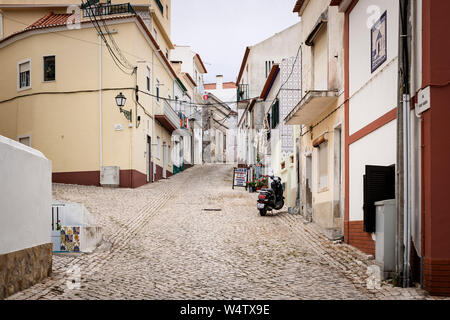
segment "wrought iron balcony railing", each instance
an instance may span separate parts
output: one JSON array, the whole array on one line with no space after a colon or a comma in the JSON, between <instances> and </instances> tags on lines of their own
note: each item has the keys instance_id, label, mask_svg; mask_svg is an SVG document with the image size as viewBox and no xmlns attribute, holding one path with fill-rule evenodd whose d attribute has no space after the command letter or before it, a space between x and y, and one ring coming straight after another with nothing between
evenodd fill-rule
<instances>
[{"instance_id":1,"label":"wrought iron balcony railing","mask_svg":"<svg viewBox=\"0 0 450 320\"><path fill-rule=\"evenodd\" d=\"M83 17L89 17L96 16L94 17L119 14L128 13L136 14L131 4L130 3L120 4L111 4L108 3L104 4L98 4L90 6L86 5L83 7L82 5L83 13Z\"/></svg>"},{"instance_id":2,"label":"wrought iron balcony railing","mask_svg":"<svg viewBox=\"0 0 450 320\"><path fill-rule=\"evenodd\" d=\"M240 101L249 99L249 85L247 84L239 84L237 88L237 98L238 102Z\"/></svg>"}]
</instances>

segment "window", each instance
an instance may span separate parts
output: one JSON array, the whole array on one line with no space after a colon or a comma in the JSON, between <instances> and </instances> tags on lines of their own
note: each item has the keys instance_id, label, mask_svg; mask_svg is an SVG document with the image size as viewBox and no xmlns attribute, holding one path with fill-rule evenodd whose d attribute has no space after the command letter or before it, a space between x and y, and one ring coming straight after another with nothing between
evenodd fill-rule
<instances>
[{"instance_id":1,"label":"window","mask_svg":"<svg viewBox=\"0 0 450 320\"><path fill-rule=\"evenodd\" d=\"M157 137L157 156L159 160L160 158L160 137Z\"/></svg>"},{"instance_id":2,"label":"window","mask_svg":"<svg viewBox=\"0 0 450 320\"><path fill-rule=\"evenodd\" d=\"M3 15L4 14L0 13L0 39L4 38L3 37Z\"/></svg>"},{"instance_id":3,"label":"window","mask_svg":"<svg viewBox=\"0 0 450 320\"><path fill-rule=\"evenodd\" d=\"M327 29L325 25L319 32L316 37L312 48L313 58L313 72L314 90L328 90L328 44Z\"/></svg>"},{"instance_id":4,"label":"window","mask_svg":"<svg viewBox=\"0 0 450 320\"><path fill-rule=\"evenodd\" d=\"M265 73L266 79L270 73L271 70L274 64L274 61L266 61L265 64Z\"/></svg>"},{"instance_id":5,"label":"window","mask_svg":"<svg viewBox=\"0 0 450 320\"><path fill-rule=\"evenodd\" d=\"M166 58L169 59L169 51L166 47Z\"/></svg>"},{"instance_id":6,"label":"window","mask_svg":"<svg viewBox=\"0 0 450 320\"><path fill-rule=\"evenodd\" d=\"M147 67L146 83L147 91L150 92L151 90L151 81L150 83L151 75L151 71L149 67Z\"/></svg>"},{"instance_id":7,"label":"window","mask_svg":"<svg viewBox=\"0 0 450 320\"><path fill-rule=\"evenodd\" d=\"M154 37L156 42L157 42L157 38L158 34L156 29L155 28L153 29L154 33Z\"/></svg>"},{"instance_id":8,"label":"window","mask_svg":"<svg viewBox=\"0 0 450 320\"><path fill-rule=\"evenodd\" d=\"M175 111L178 111L176 112L180 111L180 108L178 103L179 97L177 96L175 96Z\"/></svg>"},{"instance_id":9,"label":"window","mask_svg":"<svg viewBox=\"0 0 450 320\"><path fill-rule=\"evenodd\" d=\"M160 100L160 87L159 89L160 85L158 78L156 81L156 90L157 102L161 101Z\"/></svg>"},{"instance_id":10,"label":"window","mask_svg":"<svg viewBox=\"0 0 450 320\"><path fill-rule=\"evenodd\" d=\"M18 68L19 75L18 84L19 89L27 89L31 87L31 59L27 61L22 63L19 63Z\"/></svg>"},{"instance_id":11,"label":"window","mask_svg":"<svg viewBox=\"0 0 450 320\"><path fill-rule=\"evenodd\" d=\"M169 8L167 4L166 6L166 16L168 20L169 18Z\"/></svg>"},{"instance_id":12,"label":"window","mask_svg":"<svg viewBox=\"0 0 450 320\"><path fill-rule=\"evenodd\" d=\"M171 151L171 147L169 144L168 149L168 163L170 164L172 161Z\"/></svg>"},{"instance_id":13,"label":"window","mask_svg":"<svg viewBox=\"0 0 450 320\"><path fill-rule=\"evenodd\" d=\"M31 137L29 136L24 136L26 137L21 137L19 138L19 142L27 146L31 147Z\"/></svg>"},{"instance_id":14,"label":"window","mask_svg":"<svg viewBox=\"0 0 450 320\"><path fill-rule=\"evenodd\" d=\"M165 13L163 11L164 9L163 5L160 0L155 0L156 3L162 15Z\"/></svg>"},{"instance_id":15,"label":"window","mask_svg":"<svg viewBox=\"0 0 450 320\"><path fill-rule=\"evenodd\" d=\"M55 56L47 56L43 57L43 65L44 77L44 81L54 81L55 79Z\"/></svg>"},{"instance_id":16,"label":"window","mask_svg":"<svg viewBox=\"0 0 450 320\"><path fill-rule=\"evenodd\" d=\"M318 187L319 191L324 188L328 187L328 142L323 142L325 143L320 144L318 148L318 173L319 177L318 181L319 183Z\"/></svg>"}]
</instances>

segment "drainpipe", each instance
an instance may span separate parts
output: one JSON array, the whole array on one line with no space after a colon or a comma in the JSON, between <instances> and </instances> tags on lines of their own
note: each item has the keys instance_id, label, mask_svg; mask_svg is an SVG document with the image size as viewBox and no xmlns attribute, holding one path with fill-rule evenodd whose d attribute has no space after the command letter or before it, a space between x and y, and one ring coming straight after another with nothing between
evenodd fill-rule
<instances>
[{"instance_id":1,"label":"drainpipe","mask_svg":"<svg viewBox=\"0 0 450 320\"><path fill-rule=\"evenodd\" d=\"M156 140L155 133L155 129L156 121L155 123L154 103L154 98L151 99L152 111L153 120L152 131L152 135L150 149L154 144L155 146L155 138ZM156 171L156 167L154 151L156 150L151 150L152 170L151 181L153 182L155 181ZM155 74L154 61L154 53L152 49L152 74ZM150 82L154 84L154 81Z\"/></svg>"},{"instance_id":2,"label":"drainpipe","mask_svg":"<svg viewBox=\"0 0 450 320\"><path fill-rule=\"evenodd\" d=\"M397 127L397 168L398 172L397 181L397 190L396 194L397 200L397 243L396 247L397 265L397 274L400 276L402 287L410 287L410 263L411 241L411 201L410 138L410 70L411 65L410 60L410 46L412 30L410 22L411 14L411 2L408 0L399 0L400 15L399 36L399 73L398 111L397 116L398 120Z\"/></svg>"},{"instance_id":3,"label":"drainpipe","mask_svg":"<svg viewBox=\"0 0 450 320\"><path fill-rule=\"evenodd\" d=\"M103 141L102 128L102 39L99 33L98 37L99 41L99 58L98 56L99 62L99 165L100 173L101 175L103 164L103 157L102 152L103 148L102 139Z\"/></svg>"}]
</instances>

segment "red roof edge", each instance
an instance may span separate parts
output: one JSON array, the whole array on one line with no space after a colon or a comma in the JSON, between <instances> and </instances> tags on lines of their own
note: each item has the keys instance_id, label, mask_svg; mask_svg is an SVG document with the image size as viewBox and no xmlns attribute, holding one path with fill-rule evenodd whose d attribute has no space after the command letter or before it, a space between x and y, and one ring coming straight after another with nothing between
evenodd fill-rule
<instances>
[{"instance_id":1,"label":"red roof edge","mask_svg":"<svg viewBox=\"0 0 450 320\"><path fill-rule=\"evenodd\" d=\"M207 70L203 63L202 59L201 59L199 54L197 53L196 52L196 57L197 57L201 65L204 70L204 73L207 73Z\"/></svg>"},{"instance_id":2,"label":"red roof edge","mask_svg":"<svg viewBox=\"0 0 450 320\"><path fill-rule=\"evenodd\" d=\"M247 61L249 55L250 49L250 47L246 47L246 50L243 59L238 77L236 83L236 85L239 85L239 83L242 77L244 71L245 65Z\"/></svg>"},{"instance_id":3,"label":"red roof edge","mask_svg":"<svg viewBox=\"0 0 450 320\"><path fill-rule=\"evenodd\" d=\"M304 2L304 0L297 0L294 6L293 11L295 13L299 13L302 6Z\"/></svg>"},{"instance_id":4,"label":"red roof edge","mask_svg":"<svg viewBox=\"0 0 450 320\"><path fill-rule=\"evenodd\" d=\"M194 86L197 87L197 84L194 80L190 75L189 73L183 73L183 75L185 75L189 80L190 81L191 81Z\"/></svg>"},{"instance_id":5,"label":"red roof edge","mask_svg":"<svg viewBox=\"0 0 450 320\"><path fill-rule=\"evenodd\" d=\"M274 82L279 71L279 64L274 64L270 72L266 81L263 89L261 93L260 98L264 100L266 99L269 92L272 87L273 83Z\"/></svg>"}]
</instances>

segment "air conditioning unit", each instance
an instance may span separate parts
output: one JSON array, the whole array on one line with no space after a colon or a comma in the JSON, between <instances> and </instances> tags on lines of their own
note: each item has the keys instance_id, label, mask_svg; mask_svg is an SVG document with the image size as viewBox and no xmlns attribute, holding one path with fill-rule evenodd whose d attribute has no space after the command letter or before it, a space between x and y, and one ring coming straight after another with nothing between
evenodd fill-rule
<instances>
[{"instance_id":1,"label":"air conditioning unit","mask_svg":"<svg viewBox=\"0 0 450 320\"><path fill-rule=\"evenodd\" d=\"M120 167L116 166L104 166L106 167L102 167L100 177L100 183L102 186L109 187L119 187L120 185Z\"/></svg>"}]
</instances>

